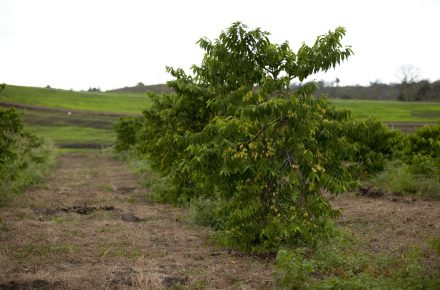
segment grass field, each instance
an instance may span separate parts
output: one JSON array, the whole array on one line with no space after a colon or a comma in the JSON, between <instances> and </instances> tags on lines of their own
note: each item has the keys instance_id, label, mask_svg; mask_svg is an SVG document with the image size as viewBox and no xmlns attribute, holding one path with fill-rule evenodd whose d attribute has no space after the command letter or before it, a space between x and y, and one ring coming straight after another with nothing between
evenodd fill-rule
<instances>
[{"instance_id":1,"label":"grass field","mask_svg":"<svg viewBox=\"0 0 440 290\"><path fill-rule=\"evenodd\" d=\"M62 90L8 85L5 90L0 96L0 102L8 102L53 108L57 108L90 111L132 114L140 114L145 107L149 105L149 101L146 94L136 93L100 93L78 92ZM440 120L440 103L412 102L382 101L331 99L331 103L337 107L343 109L351 110L355 119L364 119L371 117L384 122L435 122Z\"/></svg>"},{"instance_id":2,"label":"grass field","mask_svg":"<svg viewBox=\"0 0 440 290\"><path fill-rule=\"evenodd\" d=\"M62 112L52 112L25 110L21 110L23 114L23 118L25 127L28 131L37 135L53 141L57 146L81 146L85 147L90 146L109 146L114 143L116 136L113 130L113 125L117 119L116 117L84 114L75 114L68 115Z\"/></svg>"},{"instance_id":3,"label":"grass field","mask_svg":"<svg viewBox=\"0 0 440 290\"><path fill-rule=\"evenodd\" d=\"M72 126L49 126L29 125L25 128L30 132L43 137L53 140L57 144L71 144L76 143L87 144L91 144L112 145L115 140L115 135L112 130L90 128L86 127Z\"/></svg>"},{"instance_id":4,"label":"grass field","mask_svg":"<svg viewBox=\"0 0 440 290\"><path fill-rule=\"evenodd\" d=\"M331 103L335 105L337 108L349 110L352 112L352 116L356 119L366 119L370 117L385 122L436 122L440 120L440 103L412 102L384 101L355 100L330 99Z\"/></svg>"},{"instance_id":5,"label":"grass field","mask_svg":"<svg viewBox=\"0 0 440 290\"><path fill-rule=\"evenodd\" d=\"M0 95L0 102L10 102L44 107L91 111L102 112L110 112L132 114L140 114L143 109L148 105L148 97L144 94L122 93L98 93L80 92L63 90L7 85L6 89Z\"/></svg>"}]
</instances>

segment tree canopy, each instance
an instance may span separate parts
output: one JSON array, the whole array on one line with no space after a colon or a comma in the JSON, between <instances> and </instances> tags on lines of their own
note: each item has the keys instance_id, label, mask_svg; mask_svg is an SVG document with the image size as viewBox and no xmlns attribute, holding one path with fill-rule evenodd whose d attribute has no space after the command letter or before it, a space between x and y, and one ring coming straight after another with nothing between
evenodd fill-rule
<instances>
[{"instance_id":1,"label":"tree canopy","mask_svg":"<svg viewBox=\"0 0 440 290\"><path fill-rule=\"evenodd\" d=\"M147 155L153 167L162 173L167 181L166 190L160 193L160 199L177 203L189 202L211 207L205 218L206 222L218 229L225 244L251 251L271 251L283 244L314 243L325 230L328 217L337 215L322 194L322 189L336 194L345 191L351 184L355 166L354 161L356 148L347 134L355 126L346 126L350 121L350 114L345 111L338 111L324 99L311 97L318 86L313 82L303 84L293 91L290 86L292 81L303 81L312 74L333 68L352 55L351 47L340 44L346 30L341 27L317 37L312 47L303 43L296 52L291 49L289 43L275 44L269 40L270 34L260 29L249 30L246 25L236 21L214 41L202 37L198 43L205 53L201 65L192 65L192 73L188 74L182 69L166 68L174 78L167 84L175 90L175 94L165 95L150 95L154 105L144 111L144 119L136 141L137 151Z\"/></svg>"}]
</instances>

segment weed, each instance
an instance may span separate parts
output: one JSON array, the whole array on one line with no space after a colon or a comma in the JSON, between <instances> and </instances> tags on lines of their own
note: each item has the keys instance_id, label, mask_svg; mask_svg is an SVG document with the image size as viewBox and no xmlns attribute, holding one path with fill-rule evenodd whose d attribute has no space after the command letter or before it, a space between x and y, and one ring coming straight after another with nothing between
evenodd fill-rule
<instances>
[{"instance_id":1,"label":"weed","mask_svg":"<svg viewBox=\"0 0 440 290\"><path fill-rule=\"evenodd\" d=\"M278 252L274 274L276 285L281 289L440 289L440 273L430 273L428 269L424 268L420 259L421 255L418 249L414 248L397 257L389 256L373 256L361 250L361 245L345 234L339 234L326 243L319 243L316 248L283 249Z\"/></svg>"},{"instance_id":2,"label":"weed","mask_svg":"<svg viewBox=\"0 0 440 290\"><path fill-rule=\"evenodd\" d=\"M191 286L192 289L204 289L208 287L208 282L205 280L196 280L198 281L194 281Z\"/></svg>"},{"instance_id":3,"label":"weed","mask_svg":"<svg viewBox=\"0 0 440 290\"><path fill-rule=\"evenodd\" d=\"M133 248L128 245L125 243L120 244L110 243L105 241L100 243L98 247L99 256L102 257L124 257L132 259L140 257L142 253L140 249L136 247Z\"/></svg>"},{"instance_id":4,"label":"weed","mask_svg":"<svg viewBox=\"0 0 440 290\"><path fill-rule=\"evenodd\" d=\"M52 247L52 251L56 252L57 253L65 253L72 254L77 252L78 250L78 249L75 245L65 244L61 244Z\"/></svg>"},{"instance_id":5,"label":"weed","mask_svg":"<svg viewBox=\"0 0 440 290\"><path fill-rule=\"evenodd\" d=\"M98 189L103 190L101 191L111 192L113 191L113 187L109 184L100 184L99 186L98 184Z\"/></svg>"},{"instance_id":6,"label":"weed","mask_svg":"<svg viewBox=\"0 0 440 290\"><path fill-rule=\"evenodd\" d=\"M0 232L6 231L7 229L6 223L0 216Z\"/></svg>"},{"instance_id":7,"label":"weed","mask_svg":"<svg viewBox=\"0 0 440 290\"><path fill-rule=\"evenodd\" d=\"M387 163L384 170L369 180L368 183L375 187L382 188L385 192L397 194L413 194L438 199L440 198L440 181L436 177L414 174L409 165L405 164L398 160L394 160Z\"/></svg>"},{"instance_id":8,"label":"weed","mask_svg":"<svg viewBox=\"0 0 440 290\"><path fill-rule=\"evenodd\" d=\"M40 257L45 256L50 252L50 248L46 245L38 244L28 244L26 245L18 246L14 245L10 247L10 249L16 258L20 259L24 259L29 257L32 256L38 256Z\"/></svg>"},{"instance_id":9,"label":"weed","mask_svg":"<svg viewBox=\"0 0 440 290\"><path fill-rule=\"evenodd\" d=\"M101 234L102 233L108 233L112 232L112 228L110 226L106 225L104 226L100 229Z\"/></svg>"},{"instance_id":10,"label":"weed","mask_svg":"<svg viewBox=\"0 0 440 290\"><path fill-rule=\"evenodd\" d=\"M56 216L52 218L51 221L55 224L65 224L67 221L66 217L60 216L62 217L58 217Z\"/></svg>"},{"instance_id":11,"label":"weed","mask_svg":"<svg viewBox=\"0 0 440 290\"><path fill-rule=\"evenodd\" d=\"M138 203L136 204L143 203L149 203L151 202L151 198L149 194L147 193L135 193L125 198L124 201L130 203Z\"/></svg>"},{"instance_id":12,"label":"weed","mask_svg":"<svg viewBox=\"0 0 440 290\"><path fill-rule=\"evenodd\" d=\"M70 254L77 253L78 249L75 245L67 244L60 244L51 246L46 244L28 244L19 246L14 245L10 247L11 252L13 253L16 258L21 259L26 259L32 257L43 257L47 256L52 253L55 254L65 253Z\"/></svg>"}]
</instances>

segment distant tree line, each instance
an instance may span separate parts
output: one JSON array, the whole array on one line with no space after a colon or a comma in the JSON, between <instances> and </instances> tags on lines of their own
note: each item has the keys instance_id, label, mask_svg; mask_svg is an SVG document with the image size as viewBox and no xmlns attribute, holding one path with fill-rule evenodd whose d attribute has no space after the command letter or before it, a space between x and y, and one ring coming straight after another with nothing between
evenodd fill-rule
<instances>
[{"instance_id":1,"label":"distant tree line","mask_svg":"<svg viewBox=\"0 0 440 290\"><path fill-rule=\"evenodd\" d=\"M89 88L87 91L88 92L101 92L100 88L90 87Z\"/></svg>"},{"instance_id":2,"label":"distant tree line","mask_svg":"<svg viewBox=\"0 0 440 290\"><path fill-rule=\"evenodd\" d=\"M316 93L317 96L327 95L331 98L352 99L390 100L409 101L440 101L440 79L434 82L430 82L427 80L422 80L418 81L402 81L401 83L387 84L377 82L371 82L369 86L341 86L325 83L322 81L319 82L319 89Z\"/></svg>"},{"instance_id":3,"label":"distant tree line","mask_svg":"<svg viewBox=\"0 0 440 290\"><path fill-rule=\"evenodd\" d=\"M174 89L165 84L146 85L142 82L138 82L136 86L120 88L119 89L109 90L106 92L112 92L119 93L123 92L128 93L174 93Z\"/></svg>"}]
</instances>

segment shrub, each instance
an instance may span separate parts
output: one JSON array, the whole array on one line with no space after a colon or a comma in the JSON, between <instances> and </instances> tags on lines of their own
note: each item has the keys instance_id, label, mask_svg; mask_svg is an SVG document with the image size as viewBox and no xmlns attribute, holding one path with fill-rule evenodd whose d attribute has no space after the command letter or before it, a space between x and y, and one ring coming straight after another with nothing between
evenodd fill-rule
<instances>
[{"instance_id":1,"label":"shrub","mask_svg":"<svg viewBox=\"0 0 440 290\"><path fill-rule=\"evenodd\" d=\"M431 177L435 177L440 180L440 122L436 126L426 126L419 129L414 133L408 136L407 140L407 144L403 151L404 155L403 159L408 165L409 163L412 172L417 175L421 175Z\"/></svg>"},{"instance_id":2,"label":"shrub","mask_svg":"<svg viewBox=\"0 0 440 290\"><path fill-rule=\"evenodd\" d=\"M128 150L137 143L137 136L138 132L141 127L141 119L136 117L127 116L119 118L118 122L114 125L114 129L117 135L117 140L115 146L115 150L118 152L126 151Z\"/></svg>"},{"instance_id":3,"label":"shrub","mask_svg":"<svg viewBox=\"0 0 440 290\"><path fill-rule=\"evenodd\" d=\"M407 154L412 155L417 154L430 156L434 158L440 157L440 121L437 125L431 126L425 126L417 130L414 134L410 135L408 139L409 143L406 152Z\"/></svg>"},{"instance_id":4,"label":"shrub","mask_svg":"<svg viewBox=\"0 0 440 290\"><path fill-rule=\"evenodd\" d=\"M290 251L286 250L280 250L277 255L276 260L276 265L274 275L275 280L278 285L286 286L286 288L295 289L309 289L309 285L310 275L314 272L314 267L313 263L306 258L304 253L306 249L302 248L298 248L298 249Z\"/></svg>"},{"instance_id":5,"label":"shrub","mask_svg":"<svg viewBox=\"0 0 440 290\"><path fill-rule=\"evenodd\" d=\"M379 172L384 169L385 164L387 160L391 159L401 143L403 138L399 131L392 130L387 126L381 122L369 119L369 120L363 122L355 121L349 122L347 125L346 136L350 142L355 144L356 149L355 150L354 160L360 164L362 171L369 173Z\"/></svg>"},{"instance_id":6,"label":"shrub","mask_svg":"<svg viewBox=\"0 0 440 290\"><path fill-rule=\"evenodd\" d=\"M0 199L0 203L4 203L8 199L18 192L24 187L35 182L41 178L50 161L50 153L51 149L49 145L45 144L42 139L23 131L23 124L20 116L15 109L0 109Z\"/></svg>"}]
</instances>

